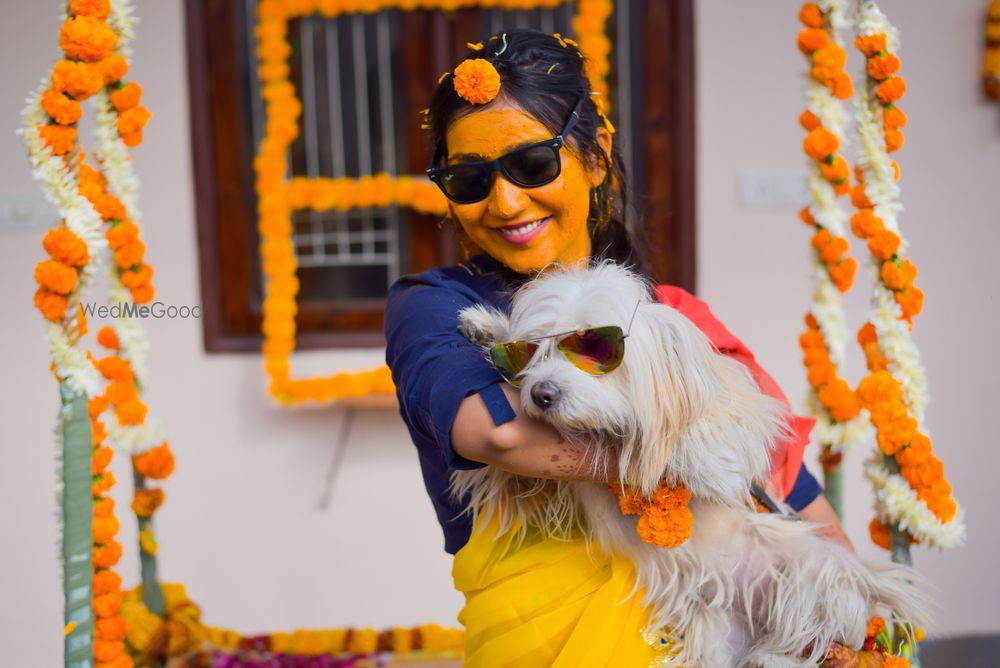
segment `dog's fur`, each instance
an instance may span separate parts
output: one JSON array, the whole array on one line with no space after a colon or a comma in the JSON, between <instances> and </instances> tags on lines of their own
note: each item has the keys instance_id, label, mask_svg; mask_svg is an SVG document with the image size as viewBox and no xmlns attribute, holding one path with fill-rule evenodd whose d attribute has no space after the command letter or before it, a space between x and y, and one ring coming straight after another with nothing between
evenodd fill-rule
<instances>
[{"instance_id":1,"label":"dog's fur","mask_svg":"<svg viewBox=\"0 0 1000 668\"><path fill-rule=\"evenodd\" d=\"M473 514L499 513L504 531L518 519L522 531L529 525L556 537L580 530L607 551L625 554L637 568L637 583L652 611L651 628L669 627L679 649L664 665L695 668L814 666L833 642L860 648L869 618L877 609L914 619L924 603L912 584L914 572L897 566L865 564L847 550L820 537L814 525L751 510L750 483L769 479L770 449L787 429L781 403L761 393L744 365L717 353L704 335L683 315L650 299L650 287L637 276L612 263L585 270L549 269L514 295L510 316L479 305L460 313L463 331L476 341L522 340L582 328L616 324L625 329L637 304L622 366L605 376L591 376L573 367L556 349L554 339L545 339L523 375L522 411L550 423L565 436L594 448L595 477L600 478L610 458L617 458L621 477L648 495L664 480L686 485L692 493L693 532L690 540L671 550L647 544L636 534L636 518L623 515L607 486L595 483L524 478L492 467L452 474L453 494L469 499ZM544 410L531 401L531 389L543 380L558 386L563 396Z\"/></svg>"}]
</instances>

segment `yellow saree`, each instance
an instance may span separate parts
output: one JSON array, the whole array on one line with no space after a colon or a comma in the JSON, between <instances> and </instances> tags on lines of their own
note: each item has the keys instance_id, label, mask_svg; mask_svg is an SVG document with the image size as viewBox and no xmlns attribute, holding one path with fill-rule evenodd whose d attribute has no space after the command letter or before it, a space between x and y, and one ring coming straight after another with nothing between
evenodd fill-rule
<instances>
[{"instance_id":1,"label":"yellow saree","mask_svg":"<svg viewBox=\"0 0 1000 668\"><path fill-rule=\"evenodd\" d=\"M475 528L468 543L456 555L452 569L456 588L465 595L466 603L458 618L466 628L465 668L581 668L605 666L645 668L656 664L666 648L657 637L647 641L644 634L648 613L639 590L633 593L636 571L625 558L606 555L595 546L588 552L584 539L555 540L530 530L522 542L517 541L517 527L501 535L495 513L491 521Z\"/></svg>"}]
</instances>

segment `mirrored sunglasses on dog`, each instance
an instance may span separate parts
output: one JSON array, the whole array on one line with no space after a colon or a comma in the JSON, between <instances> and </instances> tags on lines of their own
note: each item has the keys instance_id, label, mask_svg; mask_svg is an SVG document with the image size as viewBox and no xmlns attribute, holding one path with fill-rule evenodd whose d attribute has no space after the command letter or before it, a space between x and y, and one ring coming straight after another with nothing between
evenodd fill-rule
<instances>
[{"instance_id":1,"label":"mirrored sunglasses on dog","mask_svg":"<svg viewBox=\"0 0 1000 668\"><path fill-rule=\"evenodd\" d=\"M555 180L561 173L560 151L578 120L581 105L585 97L581 97L575 106L562 131L554 138L520 147L503 155L492 161L459 163L427 169L427 175L451 201L461 204L475 203L488 197L493 185L494 175L498 172L511 182L523 188L534 188L543 186ZM440 144L435 150L432 165L437 164L443 158Z\"/></svg>"},{"instance_id":2,"label":"mirrored sunglasses on dog","mask_svg":"<svg viewBox=\"0 0 1000 668\"><path fill-rule=\"evenodd\" d=\"M538 349L540 340L557 339L557 349L573 366L590 375L598 376L606 374L618 368L624 359L625 340L629 335L618 326L612 325L578 330L529 339L497 343L489 348L491 361L504 379L513 386L520 387L522 383L520 376ZM638 302L628 325L630 329L639 305Z\"/></svg>"}]
</instances>

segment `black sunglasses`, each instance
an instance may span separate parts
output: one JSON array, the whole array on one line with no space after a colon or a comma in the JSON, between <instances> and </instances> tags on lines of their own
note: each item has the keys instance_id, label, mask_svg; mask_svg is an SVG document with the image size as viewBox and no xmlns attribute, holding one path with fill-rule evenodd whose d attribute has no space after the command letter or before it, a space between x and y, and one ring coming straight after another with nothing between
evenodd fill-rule
<instances>
[{"instance_id":1,"label":"black sunglasses","mask_svg":"<svg viewBox=\"0 0 1000 668\"><path fill-rule=\"evenodd\" d=\"M487 198L492 187L494 173L499 172L512 183L524 188L540 187L554 181L561 173L560 151L579 119L580 110L585 96L580 97L560 134L552 139L531 144L514 150L492 161L461 163L427 169L427 175L441 190L447 198L456 203L465 204L477 202ZM435 149L432 165L438 164L443 157L440 143Z\"/></svg>"}]
</instances>

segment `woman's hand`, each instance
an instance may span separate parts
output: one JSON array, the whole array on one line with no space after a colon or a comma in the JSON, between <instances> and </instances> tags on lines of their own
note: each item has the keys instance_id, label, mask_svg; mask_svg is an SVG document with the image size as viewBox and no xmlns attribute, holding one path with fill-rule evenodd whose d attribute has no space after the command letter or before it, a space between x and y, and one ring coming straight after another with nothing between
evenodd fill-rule
<instances>
[{"instance_id":1,"label":"woman's hand","mask_svg":"<svg viewBox=\"0 0 1000 668\"><path fill-rule=\"evenodd\" d=\"M574 480L603 483L618 480L617 457L601 458L595 450L582 443L568 441L549 424L522 414L519 390L504 383L503 390L518 417L501 425L496 425L479 394L470 395L461 403L452 426L451 440L454 451L466 459L487 464L512 473L536 478Z\"/></svg>"}]
</instances>

